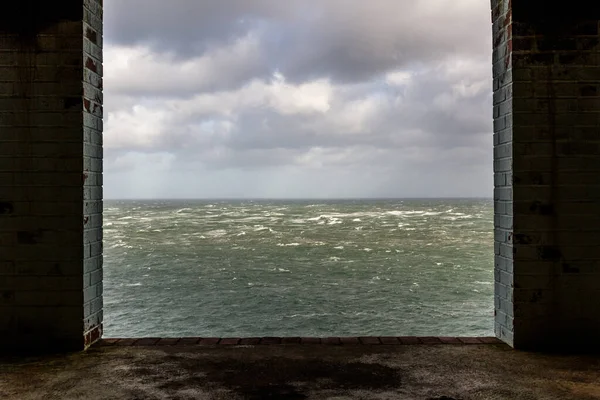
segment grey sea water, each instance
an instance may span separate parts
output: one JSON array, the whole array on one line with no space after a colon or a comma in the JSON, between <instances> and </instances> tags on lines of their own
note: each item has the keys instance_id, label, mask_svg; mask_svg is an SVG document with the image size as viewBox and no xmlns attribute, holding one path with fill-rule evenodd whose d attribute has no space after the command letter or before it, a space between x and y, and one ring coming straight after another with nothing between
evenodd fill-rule
<instances>
[{"instance_id":1,"label":"grey sea water","mask_svg":"<svg viewBox=\"0 0 600 400\"><path fill-rule=\"evenodd\" d=\"M311 336L374 335L491 335L493 331L493 205L491 200L460 199L410 200L283 201L106 201L104 218L105 312L105 337L178 336Z\"/></svg>"}]
</instances>

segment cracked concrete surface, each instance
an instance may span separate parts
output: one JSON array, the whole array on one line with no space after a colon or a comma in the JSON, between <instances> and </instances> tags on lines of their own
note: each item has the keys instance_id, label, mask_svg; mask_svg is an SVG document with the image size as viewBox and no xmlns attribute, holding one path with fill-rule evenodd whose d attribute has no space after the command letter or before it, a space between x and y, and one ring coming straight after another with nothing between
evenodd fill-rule
<instances>
[{"instance_id":1,"label":"cracked concrete surface","mask_svg":"<svg viewBox=\"0 0 600 400\"><path fill-rule=\"evenodd\" d=\"M269 399L292 400L319 399L343 400L348 399L445 399L600 399L600 356L575 356L545 355L515 351L504 345L356 346L259 345L255 346L213 346L96 347L84 353L40 358L16 359L0 359L0 399L228 399Z\"/></svg>"}]
</instances>

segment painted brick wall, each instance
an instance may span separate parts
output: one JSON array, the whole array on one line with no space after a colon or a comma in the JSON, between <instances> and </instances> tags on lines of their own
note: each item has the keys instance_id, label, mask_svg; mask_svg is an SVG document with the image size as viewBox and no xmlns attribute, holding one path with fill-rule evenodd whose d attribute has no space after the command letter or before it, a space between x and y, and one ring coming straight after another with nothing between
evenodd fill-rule
<instances>
[{"instance_id":1,"label":"painted brick wall","mask_svg":"<svg viewBox=\"0 0 600 400\"><path fill-rule=\"evenodd\" d=\"M512 25L511 6L508 0L493 0L492 5L493 37L493 87L494 91L493 100L494 133L493 137L494 151L494 217L495 283L495 332L497 337L512 345L514 340L513 311L513 246L512 242L513 226L513 181L512 177L513 159L513 88L511 51L512 41Z\"/></svg>"},{"instance_id":2,"label":"painted brick wall","mask_svg":"<svg viewBox=\"0 0 600 400\"><path fill-rule=\"evenodd\" d=\"M102 161L103 157L102 138L103 124L102 63L102 37L103 31L102 0L84 0L83 31L83 63L84 67L83 90L83 166L84 192L83 203L84 225L84 329L87 343L93 342L97 338L101 336L103 316L103 300L102 293L103 289L102 250L102 201L103 197L102 186Z\"/></svg>"},{"instance_id":3,"label":"painted brick wall","mask_svg":"<svg viewBox=\"0 0 600 400\"><path fill-rule=\"evenodd\" d=\"M1 343L11 348L54 347L83 348L86 335L89 342L100 334L101 311L101 291L96 283L101 279L101 216L101 204L94 200L101 198L101 154L100 150L101 110L92 106L90 112L82 112L88 103L82 94L96 101L96 94L87 89L88 84L100 86L99 80L84 68L84 51L97 56L101 43L91 46L84 18L95 28L99 27L100 9L95 2L88 2L85 9L81 0L65 0L58 3L31 0L18 2L5 2L0 5L0 333ZM89 15L91 11L99 15L96 19ZM85 123L95 129L83 129ZM88 288L96 290L92 297Z\"/></svg>"},{"instance_id":4,"label":"painted brick wall","mask_svg":"<svg viewBox=\"0 0 600 400\"><path fill-rule=\"evenodd\" d=\"M600 168L600 67L599 6L576 1L558 7L556 3L533 0L494 1L495 61L494 126L496 249L496 335L517 348L564 347L579 344L586 346L596 345L596 338L600 332ZM503 56L506 62L498 65Z\"/></svg>"}]
</instances>

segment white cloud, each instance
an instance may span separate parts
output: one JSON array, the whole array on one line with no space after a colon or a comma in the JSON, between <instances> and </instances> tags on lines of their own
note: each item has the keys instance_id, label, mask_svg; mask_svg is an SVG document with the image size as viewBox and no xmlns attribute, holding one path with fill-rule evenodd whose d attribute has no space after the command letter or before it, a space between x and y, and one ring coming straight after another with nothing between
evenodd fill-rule
<instances>
[{"instance_id":1,"label":"white cloud","mask_svg":"<svg viewBox=\"0 0 600 400\"><path fill-rule=\"evenodd\" d=\"M492 194L491 154L491 31L488 3L477 0L378 0L368 3L361 0L324 0L319 2L262 0L217 2L138 0L106 0L105 99L106 192L108 197L235 197L454 196Z\"/></svg>"}]
</instances>

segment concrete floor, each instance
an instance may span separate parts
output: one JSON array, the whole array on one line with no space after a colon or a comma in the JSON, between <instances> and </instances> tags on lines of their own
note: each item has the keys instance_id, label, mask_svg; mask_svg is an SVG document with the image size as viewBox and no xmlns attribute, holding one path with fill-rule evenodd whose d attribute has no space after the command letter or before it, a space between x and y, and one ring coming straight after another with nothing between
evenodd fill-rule
<instances>
[{"instance_id":1,"label":"concrete floor","mask_svg":"<svg viewBox=\"0 0 600 400\"><path fill-rule=\"evenodd\" d=\"M325 346L298 345L282 346L258 346L97 347L85 353L39 359L0 359L0 399L228 399L271 399L292 400L315 399L446 399L600 399L600 358L595 356L558 356L516 352L503 345L433 345L367 346L363 345Z\"/></svg>"}]
</instances>

